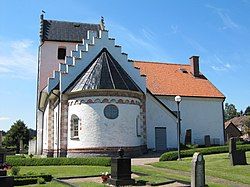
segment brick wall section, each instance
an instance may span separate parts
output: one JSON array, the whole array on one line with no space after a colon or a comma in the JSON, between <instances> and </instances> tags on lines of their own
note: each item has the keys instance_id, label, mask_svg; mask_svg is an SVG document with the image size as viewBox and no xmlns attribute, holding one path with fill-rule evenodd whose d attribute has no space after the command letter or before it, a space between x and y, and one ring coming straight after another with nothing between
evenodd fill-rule
<instances>
[{"instance_id":1,"label":"brick wall section","mask_svg":"<svg viewBox=\"0 0 250 187\"><path fill-rule=\"evenodd\" d=\"M68 130L68 99L66 95L62 95L61 100L61 110L60 125L60 156L66 156L67 154L67 146Z\"/></svg>"}]
</instances>

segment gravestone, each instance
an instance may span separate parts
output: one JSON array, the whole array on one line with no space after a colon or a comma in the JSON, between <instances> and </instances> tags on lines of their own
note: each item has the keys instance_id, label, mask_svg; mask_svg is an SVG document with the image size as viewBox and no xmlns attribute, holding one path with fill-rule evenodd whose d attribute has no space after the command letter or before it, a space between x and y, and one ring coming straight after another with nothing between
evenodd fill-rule
<instances>
[{"instance_id":1,"label":"gravestone","mask_svg":"<svg viewBox=\"0 0 250 187\"><path fill-rule=\"evenodd\" d=\"M131 158L125 157L123 157L124 153L124 150L120 148L118 151L119 157L112 158L111 161L111 178L108 179L107 182L112 185L119 186L133 185L135 184L135 180L133 179L131 179Z\"/></svg>"},{"instance_id":2,"label":"gravestone","mask_svg":"<svg viewBox=\"0 0 250 187\"><path fill-rule=\"evenodd\" d=\"M210 135L205 135L204 138L205 146L207 147L211 146Z\"/></svg>"},{"instance_id":3,"label":"gravestone","mask_svg":"<svg viewBox=\"0 0 250 187\"><path fill-rule=\"evenodd\" d=\"M246 160L246 156L245 151L239 150L236 149L236 138L232 137L234 138L230 138L229 143L229 154L231 165L235 166L236 165L245 165L247 164Z\"/></svg>"},{"instance_id":4,"label":"gravestone","mask_svg":"<svg viewBox=\"0 0 250 187\"><path fill-rule=\"evenodd\" d=\"M192 163L191 180L191 187L204 187L205 185L205 161L202 154L197 152L193 155Z\"/></svg>"},{"instance_id":5,"label":"gravestone","mask_svg":"<svg viewBox=\"0 0 250 187\"><path fill-rule=\"evenodd\" d=\"M20 154L23 154L24 152L24 147L23 140L20 140Z\"/></svg>"},{"instance_id":6,"label":"gravestone","mask_svg":"<svg viewBox=\"0 0 250 187\"><path fill-rule=\"evenodd\" d=\"M0 176L0 187L13 187L14 185L14 176Z\"/></svg>"},{"instance_id":7,"label":"gravestone","mask_svg":"<svg viewBox=\"0 0 250 187\"><path fill-rule=\"evenodd\" d=\"M187 129L189 130L186 130L185 141L185 145L190 145L191 143L192 136L191 129Z\"/></svg>"}]
</instances>

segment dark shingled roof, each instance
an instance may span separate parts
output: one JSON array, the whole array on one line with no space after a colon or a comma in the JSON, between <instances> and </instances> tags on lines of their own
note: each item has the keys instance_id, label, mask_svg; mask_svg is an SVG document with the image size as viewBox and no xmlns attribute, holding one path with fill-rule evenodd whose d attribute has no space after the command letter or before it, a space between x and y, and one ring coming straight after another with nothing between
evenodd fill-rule
<instances>
[{"instance_id":1,"label":"dark shingled roof","mask_svg":"<svg viewBox=\"0 0 250 187\"><path fill-rule=\"evenodd\" d=\"M126 72L120 65L111 55L108 51L104 48L97 56L94 61L90 64L76 80L69 90L69 91L74 92L82 90L97 89L113 89L128 90L140 92L139 88L130 77Z\"/></svg>"},{"instance_id":2,"label":"dark shingled roof","mask_svg":"<svg viewBox=\"0 0 250 187\"><path fill-rule=\"evenodd\" d=\"M74 22L59 21L53 20L47 20L41 19L41 29L40 33L41 41L56 41L75 42L82 42L82 39L86 39L88 30L96 31L98 35L98 31L101 29L99 24L80 23Z\"/></svg>"}]
</instances>

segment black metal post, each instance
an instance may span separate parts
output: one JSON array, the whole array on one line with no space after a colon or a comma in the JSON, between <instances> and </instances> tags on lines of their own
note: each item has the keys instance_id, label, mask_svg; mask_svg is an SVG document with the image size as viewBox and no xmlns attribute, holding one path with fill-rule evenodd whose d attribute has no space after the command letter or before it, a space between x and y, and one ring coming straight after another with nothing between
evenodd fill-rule
<instances>
[{"instance_id":1,"label":"black metal post","mask_svg":"<svg viewBox=\"0 0 250 187\"><path fill-rule=\"evenodd\" d=\"M180 123L180 113L179 106L180 102L177 102L177 136L178 150L178 160L181 160L180 151L180 134L181 130Z\"/></svg>"}]
</instances>

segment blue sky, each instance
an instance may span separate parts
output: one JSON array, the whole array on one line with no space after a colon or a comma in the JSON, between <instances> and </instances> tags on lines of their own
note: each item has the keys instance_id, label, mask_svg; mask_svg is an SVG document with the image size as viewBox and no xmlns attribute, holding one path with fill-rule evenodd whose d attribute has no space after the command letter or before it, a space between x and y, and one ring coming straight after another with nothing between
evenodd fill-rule
<instances>
[{"instance_id":1,"label":"blue sky","mask_svg":"<svg viewBox=\"0 0 250 187\"><path fill-rule=\"evenodd\" d=\"M0 129L8 130L15 120L22 119L30 128L35 128L36 75L37 71L37 54L39 42L39 17L42 9L46 12L45 19L63 20L80 22L99 23L101 15L105 17L105 24L110 36L116 38L116 44L122 45L123 52L128 53L130 59L153 61L181 63L188 63L188 58L193 55L200 55L200 70L227 97L226 102L235 104L238 110L243 110L250 105L250 78L249 74L250 68L250 0L227 0L215 1L191 0L187 1L181 0L167 1L163 0L153 1L132 0L122 1L113 0L97 1L74 0L62 1L56 0L52 1L46 0L41 1L23 0L0 0Z\"/></svg>"}]
</instances>

